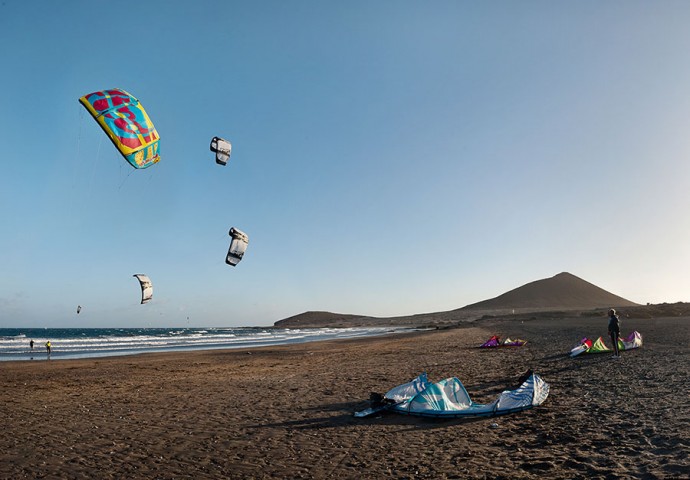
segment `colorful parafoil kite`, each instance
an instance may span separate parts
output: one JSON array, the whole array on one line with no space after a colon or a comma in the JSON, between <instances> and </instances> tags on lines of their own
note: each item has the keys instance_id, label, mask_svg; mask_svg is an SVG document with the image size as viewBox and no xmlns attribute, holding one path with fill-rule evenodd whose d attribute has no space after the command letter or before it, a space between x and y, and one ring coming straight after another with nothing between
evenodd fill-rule
<instances>
[{"instance_id":1,"label":"colorful parafoil kite","mask_svg":"<svg viewBox=\"0 0 690 480\"><path fill-rule=\"evenodd\" d=\"M126 160L136 169L146 168L160 161L159 150L159 136L147 113L137 99L122 89L111 89L96 92L83 96L79 100L99 124Z\"/></svg>"},{"instance_id":2,"label":"colorful parafoil kite","mask_svg":"<svg viewBox=\"0 0 690 480\"><path fill-rule=\"evenodd\" d=\"M148 276L143 274L134 274L133 276L137 278L140 283L142 293L141 304L145 304L151 300L153 293L153 289L152 284Z\"/></svg>"},{"instance_id":3,"label":"colorful parafoil kite","mask_svg":"<svg viewBox=\"0 0 690 480\"><path fill-rule=\"evenodd\" d=\"M215 137L211 140L210 149L211 151L216 153L216 163L222 165L226 165L230 157L231 153L232 147L231 143L219 137Z\"/></svg>"},{"instance_id":4,"label":"colorful parafoil kite","mask_svg":"<svg viewBox=\"0 0 690 480\"><path fill-rule=\"evenodd\" d=\"M241 261L248 245L249 241L248 236L243 232L233 227L230 229L229 234L232 238L226 258L226 262L228 265L235 266Z\"/></svg>"}]
</instances>

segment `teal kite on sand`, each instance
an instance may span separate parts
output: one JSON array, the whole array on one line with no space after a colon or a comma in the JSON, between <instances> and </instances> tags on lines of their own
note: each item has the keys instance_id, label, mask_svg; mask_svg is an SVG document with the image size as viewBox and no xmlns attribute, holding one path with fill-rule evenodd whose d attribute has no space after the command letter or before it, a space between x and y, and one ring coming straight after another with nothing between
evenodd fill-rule
<instances>
[{"instance_id":1,"label":"teal kite on sand","mask_svg":"<svg viewBox=\"0 0 690 480\"><path fill-rule=\"evenodd\" d=\"M425 373L423 373L411 381L393 388L385 394L380 405L375 405L366 410L354 414L358 417L364 417L380 411L387 410L403 414L427 417L446 418L475 417L490 417L518 412L540 405L546 400L549 392L549 385L541 377L530 371L521 380L520 386L514 390L505 390L493 401L487 404L479 404L472 401L460 380L454 377L448 378L436 383L429 382Z\"/></svg>"}]
</instances>

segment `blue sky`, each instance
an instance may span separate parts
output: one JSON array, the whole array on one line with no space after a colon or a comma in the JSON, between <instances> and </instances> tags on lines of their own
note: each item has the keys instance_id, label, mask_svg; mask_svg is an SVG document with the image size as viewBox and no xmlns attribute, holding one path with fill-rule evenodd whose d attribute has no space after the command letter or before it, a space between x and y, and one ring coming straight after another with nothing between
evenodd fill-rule
<instances>
[{"instance_id":1,"label":"blue sky","mask_svg":"<svg viewBox=\"0 0 690 480\"><path fill-rule=\"evenodd\" d=\"M93 326L264 325L309 310L389 316L448 310L497 296L520 285L566 271L635 302L690 301L690 194L690 56L690 6L687 2L583 1L576 2L258 1L158 1L138 2L1 0L0 7L1 108L0 251L0 325L23 327ZM161 162L146 170L132 170L77 100L82 94L120 87L139 97L161 136ZM244 259L235 269L224 264L230 226L246 231L251 241ZM208 143L216 134L233 142L233 154L226 168L216 165ZM154 285L154 301L142 307L135 272L149 275Z\"/></svg>"}]
</instances>

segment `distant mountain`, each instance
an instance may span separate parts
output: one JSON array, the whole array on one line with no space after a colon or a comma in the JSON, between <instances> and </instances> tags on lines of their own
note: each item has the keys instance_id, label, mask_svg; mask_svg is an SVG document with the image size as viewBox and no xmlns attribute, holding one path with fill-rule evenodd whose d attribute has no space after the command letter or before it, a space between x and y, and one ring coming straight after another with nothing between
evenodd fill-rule
<instances>
[{"instance_id":1,"label":"distant mountain","mask_svg":"<svg viewBox=\"0 0 690 480\"><path fill-rule=\"evenodd\" d=\"M535 281L509 291L497 297L460 308L452 311L420 314L401 317L383 318L314 311L306 312L275 322L274 326L286 328L311 327L403 326L439 326L478 319L486 315L492 316L519 313L557 311L590 311L604 308L635 307L640 305L621 297L613 294L567 272L563 272L550 278Z\"/></svg>"},{"instance_id":2,"label":"distant mountain","mask_svg":"<svg viewBox=\"0 0 690 480\"><path fill-rule=\"evenodd\" d=\"M460 310L501 310L518 309L523 311L527 309L542 310L546 309L561 310L581 310L614 307L627 307L638 306L638 304L609 292L567 272L563 272L550 278L535 281L509 291L497 297L465 306Z\"/></svg>"},{"instance_id":3,"label":"distant mountain","mask_svg":"<svg viewBox=\"0 0 690 480\"><path fill-rule=\"evenodd\" d=\"M372 318L348 314L342 314L320 311L311 311L300 314L275 322L273 326L280 327L287 327L291 328L306 327L312 327L327 326L338 327L358 325L365 325L371 323Z\"/></svg>"}]
</instances>

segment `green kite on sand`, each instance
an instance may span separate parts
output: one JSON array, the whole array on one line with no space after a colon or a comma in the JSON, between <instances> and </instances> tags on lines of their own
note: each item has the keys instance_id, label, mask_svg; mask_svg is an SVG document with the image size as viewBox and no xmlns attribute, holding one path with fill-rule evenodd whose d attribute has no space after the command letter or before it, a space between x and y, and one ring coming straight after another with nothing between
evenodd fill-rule
<instances>
[{"instance_id":1,"label":"green kite on sand","mask_svg":"<svg viewBox=\"0 0 690 480\"><path fill-rule=\"evenodd\" d=\"M586 337L581 340L579 344L570 351L570 356L574 357L584 353L592 354L599 353L608 353L614 351L604 343L602 336L600 337L594 342ZM626 338L619 338L618 343L619 351L631 350L638 348L642 345L642 336L638 331L634 331Z\"/></svg>"}]
</instances>

